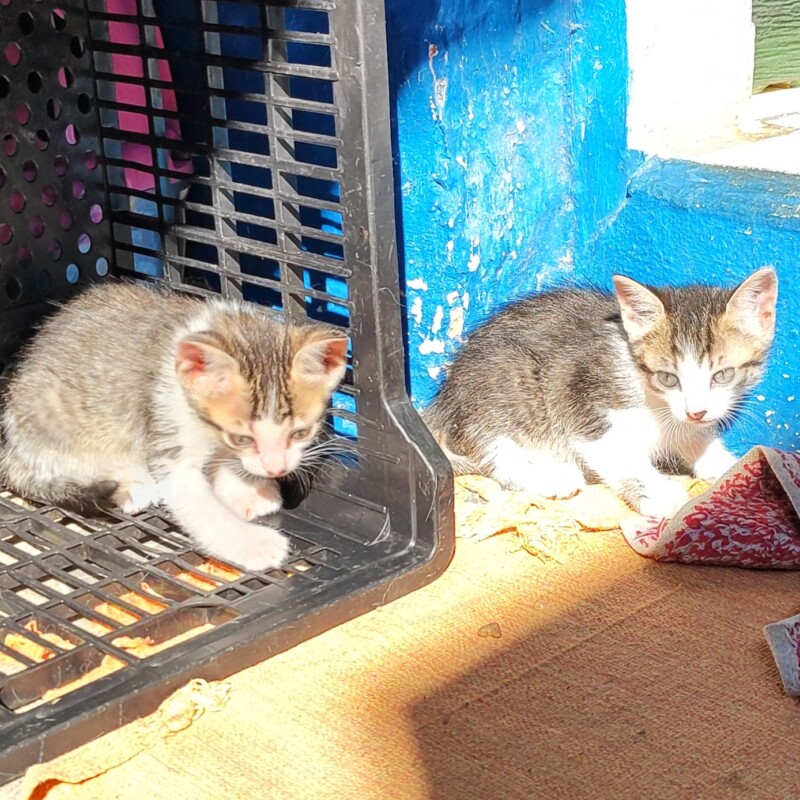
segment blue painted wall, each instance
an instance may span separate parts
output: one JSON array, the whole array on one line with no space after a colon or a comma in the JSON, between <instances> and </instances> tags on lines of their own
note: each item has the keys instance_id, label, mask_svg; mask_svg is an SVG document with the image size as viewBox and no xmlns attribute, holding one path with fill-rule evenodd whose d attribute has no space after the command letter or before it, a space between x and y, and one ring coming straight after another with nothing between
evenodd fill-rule
<instances>
[{"instance_id":1,"label":"blue painted wall","mask_svg":"<svg viewBox=\"0 0 800 800\"><path fill-rule=\"evenodd\" d=\"M406 282L412 394L417 401L429 400L442 368L459 345L463 329L470 329L498 305L533 290L560 273L571 270L574 230L571 153L572 109L569 102L571 28L568 3L545 0L434 0L425 4L410 0L387 0L387 25L399 166L395 181L401 196L401 242Z\"/></svg>"},{"instance_id":2,"label":"blue painted wall","mask_svg":"<svg viewBox=\"0 0 800 800\"><path fill-rule=\"evenodd\" d=\"M625 146L628 74L623 0L391 0L386 0L390 74L393 102L401 266L405 278L411 394L418 406L427 405L464 335L501 306L523 294L563 283L609 285L611 273L622 272L649 283L735 282L766 262L777 266L782 282L778 336L771 368L746 420L729 434L729 443L739 452L758 442L793 448L800 439L793 385L800 375L795 352L800 304L789 288L800 254L800 191L796 179L676 163L648 162Z\"/></svg>"},{"instance_id":3,"label":"blue painted wall","mask_svg":"<svg viewBox=\"0 0 800 800\"><path fill-rule=\"evenodd\" d=\"M407 293L411 391L416 403L426 404L464 335L500 306L524 294L571 279L580 254L622 202L634 159L624 148L627 70L623 0L592 2L557 0L434 0L424 6L415 0L387 0L387 25L397 161L398 215Z\"/></svg>"}]
</instances>

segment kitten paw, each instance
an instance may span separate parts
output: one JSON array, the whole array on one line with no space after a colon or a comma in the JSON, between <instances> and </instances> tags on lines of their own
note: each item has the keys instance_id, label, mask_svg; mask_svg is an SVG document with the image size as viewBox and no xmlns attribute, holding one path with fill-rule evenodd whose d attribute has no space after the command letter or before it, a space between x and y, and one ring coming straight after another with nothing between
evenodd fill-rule
<instances>
[{"instance_id":1,"label":"kitten paw","mask_svg":"<svg viewBox=\"0 0 800 800\"><path fill-rule=\"evenodd\" d=\"M280 510L282 506L282 498L277 482L272 483L255 487L249 498L241 508L243 518L249 521L273 514Z\"/></svg>"},{"instance_id":2,"label":"kitten paw","mask_svg":"<svg viewBox=\"0 0 800 800\"><path fill-rule=\"evenodd\" d=\"M687 490L677 482L664 477L663 481L645 486L645 492L636 504L636 510L644 516L656 519L672 518L690 499Z\"/></svg>"},{"instance_id":3,"label":"kitten paw","mask_svg":"<svg viewBox=\"0 0 800 800\"><path fill-rule=\"evenodd\" d=\"M134 515L139 513L154 505L158 505L162 501L161 493L155 483L151 484L133 484L124 489L118 490L113 497L113 501L118 508L124 513L130 515Z\"/></svg>"},{"instance_id":4,"label":"kitten paw","mask_svg":"<svg viewBox=\"0 0 800 800\"><path fill-rule=\"evenodd\" d=\"M693 470L695 477L710 484L716 483L721 477L737 463L737 458L726 450L718 449L707 453L696 462Z\"/></svg>"},{"instance_id":5,"label":"kitten paw","mask_svg":"<svg viewBox=\"0 0 800 800\"><path fill-rule=\"evenodd\" d=\"M575 464L558 461L546 454L533 453L529 459L513 465L506 463L495 463L492 477L507 489L526 492L543 498L560 499L572 497L586 486L585 478L581 469Z\"/></svg>"},{"instance_id":6,"label":"kitten paw","mask_svg":"<svg viewBox=\"0 0 800 800\"><path fill-rule=\"evenodd\" d=\"M240 530L233 531L228 545L218 551L209 554L248 571L255 572L278 568L286 562L290 552L290 540L286 536L271 528L254 524L248 524Z\"/></svg>"},{"instance_id":7,"label":"kitten paw","mask_svg":"<svg viewBox=\"0 0 800 800\"><path fill-rule=\"evenodd\" d=\"M542 497L550 499L565 499L574 496L586 486L584 475L580 468L573 464L555 462L548 468L546 473L540 473L526 481L526 489Z\"/></svg>"},{"instance_id":8,"label":"kitten paw","mask_svg":"<svg viewBox=\"0 0 800 800\"><path fill-rule=\"evenodd\" d=\"M235 475L226 471L220 471L214 481L214 492L225 505L238 516L249 521L276 513L282 507L282 499L279 486L276 481L272 481L256 484L248 484Z\"/></svg>"}]
</instances>

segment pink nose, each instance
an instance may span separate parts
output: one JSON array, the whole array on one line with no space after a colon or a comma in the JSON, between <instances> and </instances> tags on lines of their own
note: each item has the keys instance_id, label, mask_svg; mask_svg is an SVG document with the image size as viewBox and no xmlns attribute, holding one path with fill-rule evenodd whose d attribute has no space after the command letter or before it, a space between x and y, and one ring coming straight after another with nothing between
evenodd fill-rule
<instances>
[{"instance_id":1,"label":"pink nose","mask_svg":"<svg viewBox=\"0 0 800 800\"><path fill-rule=\"evenodd\" d=\"M275 478L284 476L287 472L285 460L282 456L272 456L267 458L262 457L261 461L265 474L269 477Z\"/></svg>"},{"instance_id":2,"label":"pink nose","mask_svg":"<svg viewBox=\"0 0 800 800\"><path fill-rule=\"evenodd\" d=\"M693 421L701 421L705 416L707 412L706 410L695 411L691 412L687 410L686 414L689 419Z\"/></svg>"}]
</instances>

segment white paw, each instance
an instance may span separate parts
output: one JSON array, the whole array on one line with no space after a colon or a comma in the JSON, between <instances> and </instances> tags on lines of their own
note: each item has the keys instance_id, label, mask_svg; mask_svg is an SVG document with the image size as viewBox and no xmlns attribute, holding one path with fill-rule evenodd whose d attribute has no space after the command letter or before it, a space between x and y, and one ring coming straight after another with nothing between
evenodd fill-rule
<instances>
[{"instance_id":1,"label":"white paw","mask_svg":"<svg viewBox=\"0 0 800 800\"><path fill-rule=\"evenodd\" d=\"M666 477L656 482L648 483L645 488L645 492L637 504L637 510L644 516L657 519L671 518L690 500L689 495L686 489L677 482Z\"/></svg>"},{"instance_id":2,"label":"white paw","mask_svg":"<svg viewBox=\"0 0 800 800\"><path fill-rule=\"evenodd\" d=\"M246 520L253 520L276 513L282 507L282 500L279 488L277 482L273 482L256 487L244 504L242 509L244 513L243 515Z\"/></svg>"},{"instance_id":3,"label":"white paw","mask_svg":"<svg viewBox=\"0 0 800 800\"><path fill-rule=\"evenodd\" d=\"M120 492L117 496L120 508L125 514L132 515L139 513L152 506L158 505L162 499L161 492L157 484L153 483L147 484L133 484L125 490Z\"/></svg>"},{"instance_id":4,"label":"white paw","mask_svg":"<svg viewBox=\"0 0 800 800\"><path fill-rule=\"evenodd\" d=\"M232 532L225 546L209 554L248 571L260 571L278 568L286 562L290 551L290 541L286 536L271 528L254 524L247 524Z\"/></svg>"},{"instance_id":5,"label":"white paw","mask_svg":"<svg viewBox=\"0 0 800 800\"><path fill-rule=\"evenodd\" d=\"M278 484L274 481L265 482L257 485L247 483L231 473L221 471L214 479L214 491L218 498L232 511L238 516L246 520L252 520L275 513L281 508L282 500Z\"/></svg>"},{"instance_id":6,"label":"white paw","mask_svg":"<svg viewBox=\"0 0 800 800\"><path fill-rule=\"evenodd\" d=\"M696 477L708 483L713 484L729 470L734 466L737 461L736 457L727 451L721 448L711 449L695 463L693 472Z\"/></svg>"},{"instance_id":7,"label":"white paw","mask_svg":"<svg viewBox=\"0 0 800 800\"><path fill-rule=\"evenodd\" d=\"M519 479L519 488L530 493L546 498L560 499L572 497L586 486L585 479L583 473L577 465L557 462L553 462L544 469L537 469L536 472Z\"/></svg>"}]
</instances>

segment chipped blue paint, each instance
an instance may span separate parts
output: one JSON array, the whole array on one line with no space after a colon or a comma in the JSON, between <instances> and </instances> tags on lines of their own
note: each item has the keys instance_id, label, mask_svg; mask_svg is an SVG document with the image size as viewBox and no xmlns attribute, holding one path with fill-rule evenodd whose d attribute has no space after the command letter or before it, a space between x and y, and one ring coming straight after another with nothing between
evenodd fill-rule
<instances>
[{"instance_id":1,"label":"chipped blue paint","mask_svg":"<svg viewBox=\"0 0 800 800\"><path fill-rule=\"evenodd\" d=\"M772 364L743 424L730 431L728 441L738 453L757 442L783 447L800 446L800 368L796 354L800 300L790 289L800 257L800 189L796 178L645 159L625 147L628 78L624 0L470 0L386 0L395 146L401 264L405 276L410 386L417 405L427 405L464 335L501 306L523 294L563 283L609 285L611 273L624 272L649 283L734 282L765 263L775 264L782 279L778 334Z\"/></svg>"},{"instance_id":2,"label":"chipped blue paint","mask_svg":"<svg viewBox=\"0 0 800 800\"><path fill-rule=\"evenodd\" d=\"M476 3L471 0L442 0L422 4L413 0L387 0L387 25L399 166L396 177L400 194L401 250L404 254L412 394L423 402L433 394L440 367L449 361L460 343L462 329L470 329L496 307L538 287L551 276L571 268L573 205L570 195L572 176L569 148L572 110L567 100L570 15L567 3L533 0Z\"/></svg>"}]
</instances>

